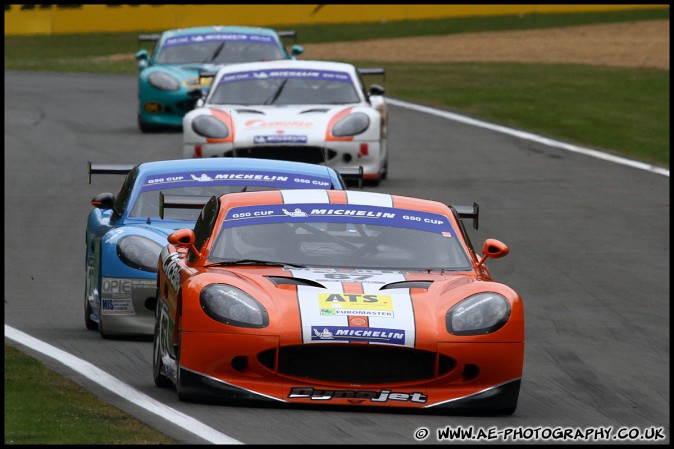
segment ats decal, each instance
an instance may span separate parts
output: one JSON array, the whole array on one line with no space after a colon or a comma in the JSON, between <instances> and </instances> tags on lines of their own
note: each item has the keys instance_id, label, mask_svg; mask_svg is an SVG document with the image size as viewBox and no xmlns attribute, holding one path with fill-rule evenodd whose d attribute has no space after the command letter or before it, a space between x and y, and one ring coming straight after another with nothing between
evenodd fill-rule
<instances>
[{"instance_id":1,"label":"ats decal","mask_svg":"<svg viewBox=\"0 0 674 449\"><path fill-rule=\"evenodd\" d=\"M326 401L336 399L361 399L368 400L375 403L383 403L391 401L397 401L419 403L427 403L428 396L419 392L408 393L396 392L389 390L372 391L366 390L316 390L311 387L292 387L288 396L291 399L309 399L319 401Z\"/></svg>"},{"instance_id":2,"label":"ats decal","mask_svg":"<svg viewBox=\"0 0 674 449\"><path fill-rule=\"evenodd\" d=\"M318 326L312 326L312 341L352 341L382 343L404 345L405 341L405 330L380 328L360 327L328 326L324 327Z\"/></svg>"}]
</instances>

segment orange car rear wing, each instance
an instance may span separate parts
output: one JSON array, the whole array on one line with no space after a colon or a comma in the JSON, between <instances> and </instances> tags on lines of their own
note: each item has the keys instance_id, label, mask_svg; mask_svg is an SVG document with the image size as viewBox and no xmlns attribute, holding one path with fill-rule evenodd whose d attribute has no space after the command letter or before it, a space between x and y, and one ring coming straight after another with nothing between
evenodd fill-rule
<instances>
[{"instance_id":1,"label":"orange car rear wing","mask_svg":"<svg viewBox=\"0 0 674 449\"><path fill-rule=\"evenodd\" d=\"M362 76L375 75L381 75L385 82L385 69L383 68L359 68L361 67L357 68L357 72Z\"/></svg>"},{"instance_id":2,"label":"orange car rear wing","mask_svg":"<svg viewBox=\"0 0 674 449\"><path fill-rule=\"evenodd\" d=\"M472 206L462 205L450 205L449 207L454 209L458 215L462 219L472 219L474 229L478 229L479 211L479 206L475 201Z\"/></svg>"},{"instance_id":3,"label":"orange car rear wing","mask_svg":"<svg viewBox=\"0 0 674 449\"><path fill-rule=\"evenodd\" d=\"M136 166L131 164L93 164L88 160L88 181L91 185L91 180L92 174L127 174Z\"/></svg>"},{"instance_id":4,"label":"orange car rear wing","mask_svg":"<svg viewBox=\"0 0 674 449\"><path fill-rule=\"evenodd\" d=\"M166 195L162 192L160 192L159 210L159 214L162 219L164 218L164 210L169 208L176 209L202 209L205 205L213 196L196 196L172 195Z\"/></svg>"}]
</instances>

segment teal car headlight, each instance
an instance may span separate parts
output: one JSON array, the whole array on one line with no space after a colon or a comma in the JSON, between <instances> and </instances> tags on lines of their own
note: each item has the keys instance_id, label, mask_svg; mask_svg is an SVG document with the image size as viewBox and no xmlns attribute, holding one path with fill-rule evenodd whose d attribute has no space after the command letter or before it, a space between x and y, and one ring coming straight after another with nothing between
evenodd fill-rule
<instances>
[{"instance_id":1,"label":"teal car headlight","mask_svg":"<svg viewBox=\"0 0 674 449\"><path fill-rule=\"evenodd\" d=\"M359 134L365 131L370 126L370 120L367 115L361 112L358 112L351 114L337 122L333 127L332 132L333 136L338 137L345 137Z\"/></svg>"},{"instance_id":2,"label":"teal car headlight","mask_svg":"<svg viewBox=\"0 0 674 449\"><path fill-rule=\"evenodd\" d=\"M121 238L117 243L117 254L120 260L125 264L131 267L142 271L151 272L157 272L157 265L162 246L156 242L148 238L135 235L130 235Z\"/></svg>"},{"instance_id":3,"label":"teal car headlight","mask_svg":"<svg viewBox=\"0 0 674 449\"><path fill-rule=\"evenodd\" d=\"M456 335L478 335L491 333L501 328L509 319L511 310L509 302L506 298L499 294L491 292L475 294L467 298L457 304L448 311L446 317L446 326L449 333Z\"/></svg>"},{"instance_id":4,"label":"teal car headlight","mask_svg":"<svg viewBox=\"0 0 674 449\"><path fill-rule=\"evenodd\" d=\"M261 304L246 293L235 287L224 284L212 284L207 286L201 291L200 298L201 307L208 316L216 320L225 324L241 327L256 328L262 328L267 326L269 322L267 311Z\"/></svg>"},{"instance_id":5,"label":"teal car headlight","mask_svg":"<svg viewBox=\"0 0 674 449\"><path fill-rule=\"evenodd\" d=\"M150 85L160 90L169 91L175 91L180 89L180 84L178 80L165 72L155 71L148 76L148 81Z\"/></svg>"},{"instance_id":6,"label":"teal car headlight","mask_svg":"<svg viewBox=\"0 0 674 449\"><path fill-rule=\"evenodd\" d=\"M209 138L224 139L229 137L230 131L227 125L211 115L199 115L192 120L192 129L198 134L204 137Z\"/></svg>"}]
</instances>

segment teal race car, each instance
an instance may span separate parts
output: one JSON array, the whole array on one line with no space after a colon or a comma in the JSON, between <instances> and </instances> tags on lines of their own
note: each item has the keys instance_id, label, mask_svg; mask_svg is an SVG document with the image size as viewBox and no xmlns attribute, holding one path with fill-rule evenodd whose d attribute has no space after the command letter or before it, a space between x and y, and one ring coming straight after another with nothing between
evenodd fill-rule
<instances>
[{"instance_id":1,"label":"teal race car","mask_svg":"<svg viewBox=\"0 0 674 449\"><path fill-rule=\"evenodd\" d=\"M304 51L302 46L295 44L288 50L281 39L286 38L296 39L296 33L292 31L276 31L266 28L238 26L208 26L170 30L157 34L139 34L139 42L156 42L151 54L144 48L135 54L139 67L138 88L139 107L138 112L138 125L142 133L182 127L183 116L193 108L201 90L206 91L212 78L200 78L200 72L212 72L225 65L237 63L272 60L293 59Z\"/></svg>"}]
</instances>

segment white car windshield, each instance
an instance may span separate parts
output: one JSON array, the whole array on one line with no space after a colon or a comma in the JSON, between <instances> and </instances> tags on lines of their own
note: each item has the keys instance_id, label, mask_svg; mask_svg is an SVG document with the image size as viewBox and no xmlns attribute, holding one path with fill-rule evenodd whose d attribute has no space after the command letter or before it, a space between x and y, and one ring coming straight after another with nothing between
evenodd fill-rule
<instances>
[{"instance_id":1,"label":"white car windshield","mask_svg":"<svg viewBox=\"0 0 674 449\"><path fill-rule=\"evenodd\" d=\"M447 217L424 212L381 207L326 204L302 204L297 207L285 205L238 207L229 211L217 236L208 258L208 263L229 264L256 262L308 266L408 270L435 270L464 271L472 269L469 259Z\"/></svg>"},{"instance_id":2,"label":"white car windshield","mask_svg":"<svg viewBox=\"0 0 674 449\"><path fill-rule=\"evenodd\" d=\"M225 74L219 81L207 101L210 104L269 105L327 104L326 105L359 103L361 101L353 81L348 73L335 71L295 69L284 69L272 70L260 70Z\"/></svg>"}]
</instances>

